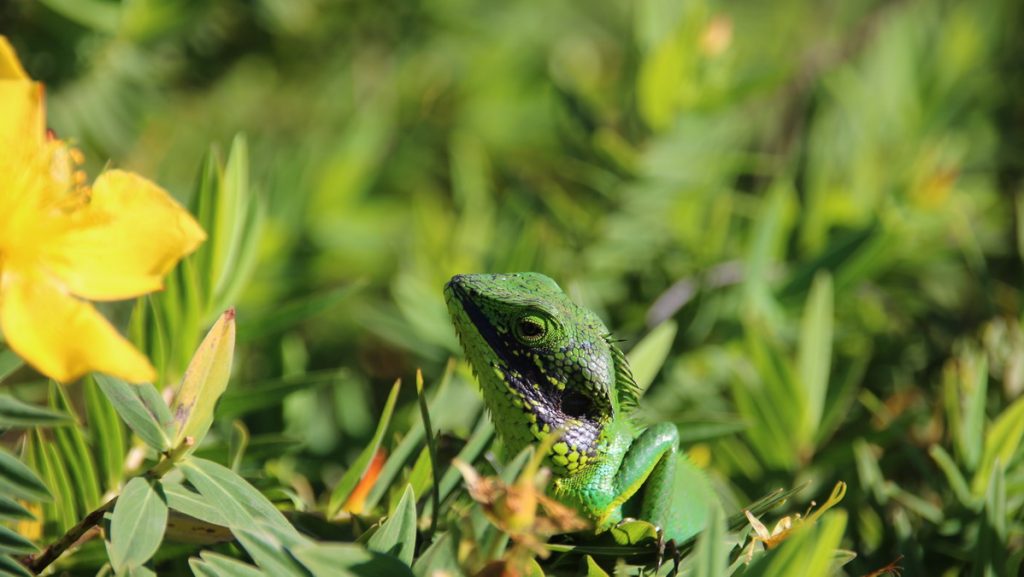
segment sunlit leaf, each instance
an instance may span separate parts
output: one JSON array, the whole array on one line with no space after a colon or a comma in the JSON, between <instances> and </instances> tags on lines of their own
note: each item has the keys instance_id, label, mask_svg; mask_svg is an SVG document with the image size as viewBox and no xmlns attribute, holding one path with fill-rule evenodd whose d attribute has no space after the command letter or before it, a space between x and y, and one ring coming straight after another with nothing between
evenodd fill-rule
<instances>
[{"instance_id":1,"label":"sunlit leaf","mask_svg":"<svg viewBox=\"0 0 1024 577\"><path fill-rule=\"evenodd\" d=\"M410 485L406 487L403 496L394 512L370 538L367 543L368 549L396 557L407 565L412 565L416 542L416 519L415 496Z\"/></svg>"},{"instance_id":2,"label":"sunlit leaf","mask_svg":"<svg viewBox=\"0 0 1024 577\"><path fill-rule=\"evenodd\" d=\"M812 440L816 435L822 417L829 384L829 375L831 366L833 339L833 292L831 276L827 273L820 273L814 280L805 307L801 324L800 342L796 361L800 383L806 402L803 417L803 438Z\"/></svg>"},{"instance_id":3,"label":"sunlit leaf","mask_svg":"<svg viewBox=\"0 0 1024 577\"><path fill-rule=\"evenodd\" d=\"M630 367L641 394L648 388L664 364L673 343L677 330L677 324L671 319L658 325L630 350L628 357Z\"/></svg>"},{"instance_id":4,"label":"sunlit leaf","mask_svg":"<svg viewBox=\"0 0 1024 577\"><path fill-rule=\"evenodd\" d=\"M132 568L139 567L148 561L158 549L163 539L168 517L168 507L160 483L135 476L125 487L118 498L110 522L110 538L108 545L111 563L117 573L121 574Z\"/></svg>"},{"instance_id":5,"label":"sunlit leaf","mask_svg":"<svg viewBox=\"0 0 1024 577\"><path fill-rule=\"evenodd\" d=\"M392 387L374 434L370 442L335 487L331 494L327 512L329 518L336 516L366 472L374 455L375 455L390 422L400 388L400 381L396 381Z\"/></svg>"}]
</instances>

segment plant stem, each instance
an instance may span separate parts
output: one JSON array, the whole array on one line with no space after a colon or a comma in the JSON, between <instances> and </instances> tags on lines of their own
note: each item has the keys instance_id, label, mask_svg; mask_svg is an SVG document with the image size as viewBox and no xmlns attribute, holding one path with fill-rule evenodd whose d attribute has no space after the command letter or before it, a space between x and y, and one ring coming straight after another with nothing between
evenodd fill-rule
<instances>
[{"instance_id":1,"label":"plant stem","mask_svg":"<svg viewBox=\"0 0 1024 577\"><path fill-rule=\"evenodd\" d=\"M92 528L99 525L104 516L116 503L117 497L114 497L90 513L77 524L66 532L62 537L50 545L39 554L23 557L20 561L33 573L38 575L62 555L65 551L76 543Z\"/></svg>"},{"instance_id":2,"label":"plant stem","mask_svg":"<svg viewBox=\"0 0 1024 577\"><path fill-rule=\"evenodd\" d=\"M20 560L29 570L38 575L57 559L69 548L79 541L91 528L98 526L106 512L113 508L118 498L114 497L90 513L77 524L66 532L63 536L37 555L27 555ZM168 472L186 455L188 451L195 443L193 437L186 437L179 446L164 454L162 459L144 475L157 480Z\"/></svg>"}]
</instances>

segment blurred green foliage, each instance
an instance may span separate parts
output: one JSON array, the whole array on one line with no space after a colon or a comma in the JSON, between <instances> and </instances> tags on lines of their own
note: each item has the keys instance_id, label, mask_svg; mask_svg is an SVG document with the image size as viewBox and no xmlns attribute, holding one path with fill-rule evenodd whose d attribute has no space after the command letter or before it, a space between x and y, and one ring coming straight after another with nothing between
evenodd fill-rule
<instances>
[{"instance_id":1,"label":"blurred green foliage","mask_svg":"<svg viewBox=\"0 0 1024 577\"><path fill-rule=\"evenodd\" d=\"M0 32L11 39L30 75L47 83L49 125L95 160L137 170L171 189L200 218L212 239L174 274L166 291L136 303L129 334L154 358L166 385L176 383L204 332L226 306L238 305L238 346L232 383L218 406L212 433L196 454L241 472L276 503L298 511L322 511L350 467L366 468L378 443L392 455L364 504L365 523L389 511L429 514L432 481L413 387L402 387L389 430L374 434L392 382L422 367L441 459L491 441L472 378L461 365L446 373L448 358L460 355L441 297L441 285L455 272L538 270L555 278L581 303L598 311L628 348L655 330L634 360L650 381L641 419L676 421L694 457L711 472L729 514L775 488L809 483L796 499L821 499L838 480L850 485L841 509L798 540L857 553L842 571L862 576L898 558L908 575L1016 575L1024 555L1024 335L1021 306L1024 277L1024 6L1013 0L948 1L746 2L643 0L538 4L533 2L261 0L10 0L0 3ZM123 479L128 437L91 381L83 390L91 439L72 426L31 434L23 455L68 494L43 507L50 537L74 523ZM39 383L26 369L3 383L20 398L72 415L79 397ZM291 553L307 567L329 558L389 564L361 549L331 550L299 541ZM750 574L782 575L811 561L788 553L751 566ZM235 562L209 551L191 561L196 574L214 574ZM162 548L156 559L163 571L184 570L191 553ZM718 567L722 547L704 542L695 571ZM445 567L451 535L438 540L425 557ZM449 496L462 479L446 467L441 497ZM18 367L0 355L0 380ZM3 426L43 422L35 413ZM95 571L85 550L74 562ZM258 542L242 543L258 563Z\"/></svg>"}]
</instances>

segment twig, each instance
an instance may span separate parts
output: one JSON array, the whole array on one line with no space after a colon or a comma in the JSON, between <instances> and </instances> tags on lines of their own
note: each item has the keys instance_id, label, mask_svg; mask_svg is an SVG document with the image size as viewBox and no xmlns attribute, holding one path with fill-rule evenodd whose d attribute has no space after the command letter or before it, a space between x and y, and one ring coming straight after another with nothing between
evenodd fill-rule
<instances>
[{"instance_id":1,"label":"twig","mask_svg":"<svg viewBox=\"0 0 1024 577\"><path fill-rule=\"evenodd\" d=\"M114 497L90 513L77 524L66 532L61 538L51 544L39 554L25 556L19 561L35 574L38 575L61 556L65 551L74 545L91 529L98 526L107 511L111 510L118 499ZM183 458L195 443L193 437L186 437L179 446L163 454L161 460L143 475L152 479L159 479L173 468L175 464Z\"/></svg>"},{"instance_id":2,"label":"twig","mask_svg":"<svg viewBox=\"0 0 1024 577\"><path fill-rule=\"evenodd\" d=\"M90 513L77 524L66 532L61 538L51 544L39 554L23 557L20 561L34 574L39 574L55 561L68 549L76 543L92 528L99 525L104 516L116 503L117 497L114 497Z\"/></svg>"}]
</instances>

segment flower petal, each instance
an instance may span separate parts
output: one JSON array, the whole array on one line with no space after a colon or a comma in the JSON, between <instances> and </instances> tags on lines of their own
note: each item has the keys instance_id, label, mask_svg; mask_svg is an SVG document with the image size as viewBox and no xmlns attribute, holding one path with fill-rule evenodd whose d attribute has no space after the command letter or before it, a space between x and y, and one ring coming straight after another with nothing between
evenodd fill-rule
<instances>
[{"instance_id":1,"label":"flower petal","mask_svg":"<svg viewBox=\"0 0 1024 577\"><path fill-rule=\"evenodd\" d=\"M9 345L17 354L44 374L62 382L70 382L90 371L99 371L120 377L131 382L142 382L155 380L156 372L146 357L139 352L106 321L93 306L61 291L59 287L41 274L15 274L8 271L3 275L0 287L0 326Z\"/></svg>"},{"instance_id":2,"label":"flower petal","mask_svg":"<svg viewBox=\"0 0 1024 577\"><path fill-rule=\"evenodd\" d=\"M0 79L0 115L0 150L12 155L21 150L37 150L44 142L45 134L44 111L41 86L33 82Z\"/></svg>"},{"instance_id":3,"label":"flower petal","mask_svg":"<svg viewBox=\"0 0 1024 577\"><path fill-rule=\"evenodd\" d=\"M43 258L48 269L63 281L71 293L92 300L118 300L137 296L162 288L162 278L182 258L196 249L207 236L194 218L160 187L139 175L121 170L111 170L102 174L95 182L89 203L75 212L76 225L49 243Z\"/></svg>"},{"instance_id":4,"label":"flower petal","mask_svg":"<svg viewBox=\"0 0 1024 577\"><path fill-rule=\"evenodd\" d=\"M28 80L29 78L16 55L15 51L5 36L0 36L0 79L15 79Z\"/></svg>"},{"instance_id":5,"label":"flower petal","mask_svg":"<svg viewBox=\"0 0 1024 577\"><path fill-rule=\"evenodd\" d=\"M7 38L0 35L0 111L4 111L0 118L0 150L6 151L6 156L12 156L15 151L31 146L39 146L44 140L45 129L42 85L31 80L25 72Z\"/></svg>"}]
</instances>

